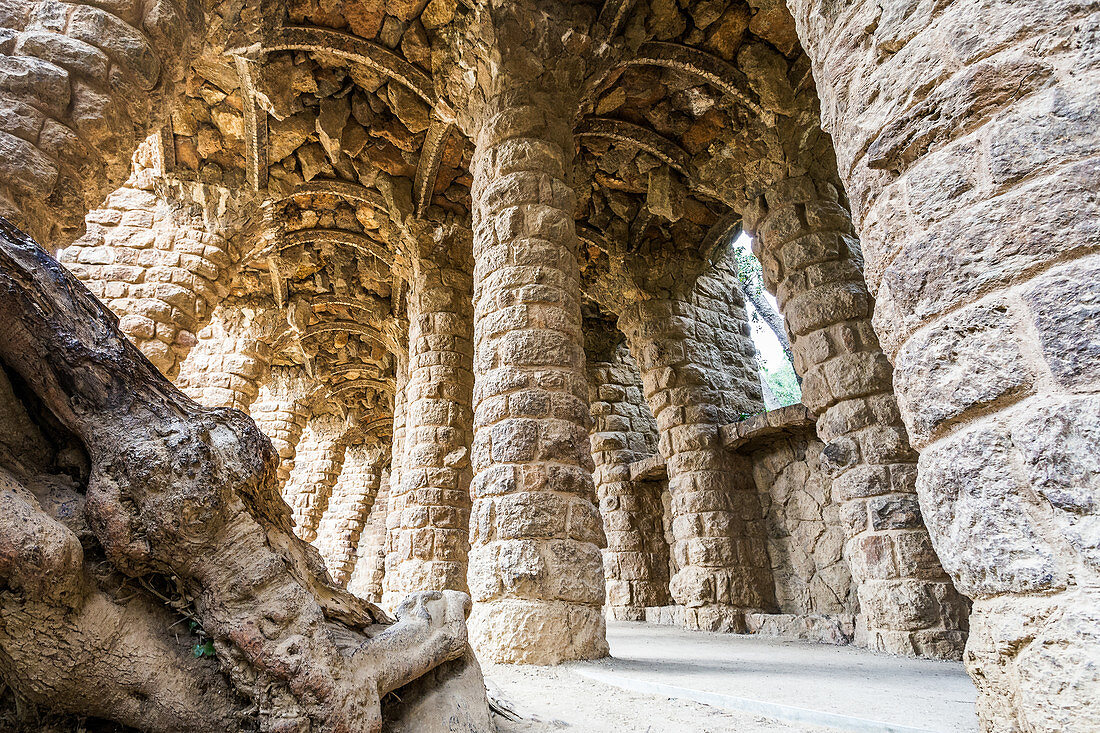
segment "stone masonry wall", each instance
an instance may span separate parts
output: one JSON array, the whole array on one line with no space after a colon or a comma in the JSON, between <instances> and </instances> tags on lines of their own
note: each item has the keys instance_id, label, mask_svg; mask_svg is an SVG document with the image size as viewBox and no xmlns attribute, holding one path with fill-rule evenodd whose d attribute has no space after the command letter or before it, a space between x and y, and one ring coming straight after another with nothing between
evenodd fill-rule
<instances>
[{"instance_id":1,"label":"stone masonry wall","mask_svg":"<svg viewBox=\"0 0 1100 733\"><path fill-rule=\"evenodd\" d=\"M260 388L256 400L250 407L250 416L256 421L257 425L271 441L280 459L277 469L276 486L281 492L294 469L298 445L311 410L313 386L305 379L304 370L299 367L276 367L271 369L269 375Z\"/></svg>"},{"instance_id":2,"label":"stone masonry wall","mask_svg":"<svg viewBox=\"0 0 1100 733\"><path fill-rule=\"evenodd\" d=\"M776 588L776 599L779 613L796 615L837 614L854 615L858 608L850 571L843 555L845 534L839 505L832 500L831 480L822 462L823 443L811 435L778 440L752 454L753 475L760 495L768 532L768 552Z\"/></svg>"},{"instance_id":3,"label":"stone masonry wall","mask_svg":"<svg viewBox=\"0 0 1100 733\"><path fill-rule=\"evenodd\" d=\"M1065 0L988 3L966 0L937 2L789 0L800 38L813 62L825 129L831 134L862 242L867 282L876 299L874 326L895 368L894 386L909 435L920 452L917 492L937 552L960 591L975 599L965 660L979 689L978 712L986 732L1100 730L1100 555L1098 548L1100 469L1100 353L1097 316L1100 119L1096 90L1100 80L1100 10L1095 3Z\"/></svg>"},{"instance_id":4,"label":"stone masonry wall","mask_svg":"<svg viewBox=\"0 0 1100 733\"><path fill-rule=\"evenodd\" d=\"M640 373L626 346L622 344L610 354L588 355L587 367L590 389L590 409L594 423L590 434L597 496L607 542L603 555L606 594L605 611L608 619L639 621L645 619L645 607L669 605L669 549L664 534L660 481L631 480L630 463L656 454L657 426L644 399Z\"/></svg>"},{"instance_id":5,"label":"stone masonry wall","mask_svg":"<svg viewBox=\"0 0 1100 733\"><path fill-rule=\"evenodd\" d=\"M266 378L271 358L269 320L275 316L269 309L256 310L246 301L231 299L222 302L215 310L208 324L197 333L198 341L181 365L175 383L191 398L203 405L233 407L247 413L259 394L260 386Z\"/></svg>"}]
</instances>

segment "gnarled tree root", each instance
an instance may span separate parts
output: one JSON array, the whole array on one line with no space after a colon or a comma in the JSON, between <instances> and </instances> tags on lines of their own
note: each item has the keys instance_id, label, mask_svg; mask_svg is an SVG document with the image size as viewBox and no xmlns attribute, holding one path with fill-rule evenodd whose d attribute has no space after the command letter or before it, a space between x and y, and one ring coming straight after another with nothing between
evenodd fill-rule
<instances>
[{"instance_id":1,"label":"gnarled tree root","mask_svg":"<svg viewBox=\"0 0 1100 733\"><path fill-rule=\"evenodd\" d=\"M71 275L25 235L0 218L0 360L22 393L4 407L30 438L13 429L0 452L0 670L4 681L22 696L58 709L105 717L145 731L229 730L362 732L382 730L381 697L406 686L403 708L435 689L411 684L448 662L434 679L450 688L451 708L462 708L469 729L490 728L483 686L465 636L469 597L451 592L410 595L392 623L378 608L330 585L318 552L292 534L290 512L274 488L275 456L268 440L242 412L197 406L165 379L117 329L115 318ZM183 608L210 639L217 659L189 657L170 628L180 617L164 600ZM150 578L173 586L172 599L154 590ZM436 704L434 715L451 715Z\"/></svg>"}]
</instances>

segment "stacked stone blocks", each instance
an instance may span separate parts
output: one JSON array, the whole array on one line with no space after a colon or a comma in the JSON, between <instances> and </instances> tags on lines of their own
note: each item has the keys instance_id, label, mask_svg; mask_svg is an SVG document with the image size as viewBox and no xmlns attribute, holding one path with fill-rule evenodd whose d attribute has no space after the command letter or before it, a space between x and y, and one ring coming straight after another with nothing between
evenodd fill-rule
<instances>
[{"instance_id":1,"label":"stacked stone blocks","mask_svg":"<svg viewBox=\"0 0 1100 733\"><path fill-rule=\"evenodd\" d=\"M606 594L605 611L609 620L644 621L646 607L666 606L669 602L669 549L664 536L664 509L661 498L662 482L631 478L631 464L656 453L657 426L644 399L639 371L624 344L605 361L588 361L588 369L593 426L590 436L596 488L607 544L603 557Z\"/></svg>"}]
</instances>

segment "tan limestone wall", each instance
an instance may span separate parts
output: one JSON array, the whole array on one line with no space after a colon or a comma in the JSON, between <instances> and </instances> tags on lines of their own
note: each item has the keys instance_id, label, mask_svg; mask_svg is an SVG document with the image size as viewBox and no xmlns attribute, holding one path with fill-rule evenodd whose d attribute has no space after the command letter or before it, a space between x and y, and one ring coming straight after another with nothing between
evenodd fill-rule
<instances>
[{"instance_id":1,"label":"tan limestone wall","mask_svg":"<svg viewBox=\"0 0 1100 733\"><path fill-rule=\"evenodd\" d=\"M597 496L607 542L603 555L606 600L605 613L610 620L645 620L645 607L669 605L669 549L664 534L664 508L661 501L662 481L631 480L630 463L656 454L657 425L644 398L639 370L624 343L610 354L588 355L587 367L590 389L590 410L593 421L590 436ZM610 357L605 361L597 361L601 356Z\"/></svg>"},{"instance_id":2,"label":"tan limestone wall","mask_svg":"<svg viewBox=\"0 0 1100 733\"><path fill-rule=\"evenodd\" d=\"M876 296L875 329L895 368L894 386L909 435L920 452L917 492L937 552L960 591L975 599L965 659L979 689L979 715L987 732L1090 730L1100 728L1100 656L1096 495L1100 438L1096 339L1097 221L1100 179L1096 92L1100 69L1095 40L1100 14L1094 3L1054 1L986 4L962 0L935 3L790 1L800 37L813 61L825 128L832 136L863 247L868 285Z\"/></svg>"},{"instance_id":3,"label":"tan limestone wall","mask_svg":"<svg viewBox=\"0 0 1100 733\"><path fill-rule=\"evenodd\" d=\"M825 445L811 435L780 439L752 454L753 476L759 492L768 533L768 552L776 589L776 601L779 613L796 615L835 614L855 615L858 606L850 571L842 553L845 537L840 505L832 499L831 480L821 455Z\"/></svg>"},{"instance_id":4,"label":"tan limestone wall","mask_svg":"<svg viewBox=\"0 0 1100 733\"><path fill-rule=\"evenodd\" d=\"M272 356L270 347L272 322L279 317L273 310L241 299L230 299L221 302L214 310L209 323L198 332L198 341L181 364L175 383L187 395L203 405L232 407L247 412L259 393L260 386L266 378Z\"/></svg>"},{"instance_id":5,"label":"tan limestone wall","mask_svg":"<svg viewBox=\"0 0 1100 733\"><path fill-rule=\"evenodd\" d=\"M643 301L622 311L618 323L640 368L646 396L660 432L659 448L668 468L673 541L672 553L677 572L671 582L671 592L678 605L685 607L684 622L691 627L713 630L744 631L744 612L774 609L774 589L766 547L766 532L748 458L730 453L722 444L720 427L763 408L755 356L742 298L730 274L708 274L698 277L691 292L681 298Z\"/></svg>"},{"instance_id":6,"label":"tan limestone wall","mask_svg":"<svg viewBox=\"0 0 1100 733\"><path fill-rule=\"evenodd\" d=\"M892 371L869 322L873 303L862 276L859 246L849 216L833 184L804 176L785 179L769 188L745 213L745 229L754 234L754 249L760 257L766 285L775 292L791 336L796 370L802 377L803 402L818 418L817 433L826 445L824 454L848 534L845 553L857 586L861 610L857 632L858 643L894 653L959 658L966 636L968 605L956 591L935 556L916 495L916 458L892 393Z\"/></svg>"}]
</instances>

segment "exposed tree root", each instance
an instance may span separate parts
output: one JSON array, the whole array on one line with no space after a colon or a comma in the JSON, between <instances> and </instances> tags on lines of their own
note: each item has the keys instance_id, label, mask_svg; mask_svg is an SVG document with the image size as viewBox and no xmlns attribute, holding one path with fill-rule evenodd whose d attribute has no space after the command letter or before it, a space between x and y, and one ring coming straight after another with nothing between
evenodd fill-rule
<instances>
[{"instance_id":1,"label":"exposed tree root","mask_svg":"<svg viewBox=\"0 0 1100 733\"><path fill-rule=\"evenodd\" d=\"M0 219L0 356L18 393L0 400L7 422L0 466L0 675L21 697L54 709L106 718L146 731L259 729L265 731L379 731L382 725L381 697L466 654L467 596L452 592L411 595L392 624L379 609L330 584L318 552L292 535L290 512L274 488L275 454L250 418L234 410L204 408L189 400L164 378L116 328L116 319L71 275L17 229ZM190 615L210 639L217 658L195 654L175 636L186 632ZM488 719L483 690L461 693L475 718Z\"/></svg>"}]
</instances>

